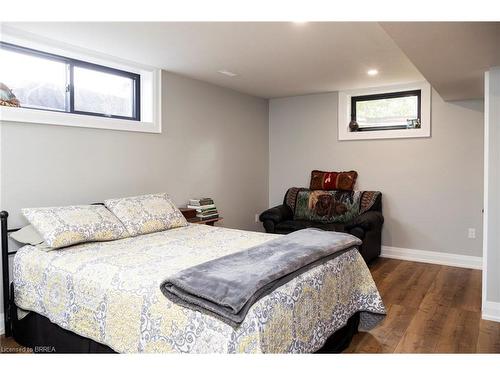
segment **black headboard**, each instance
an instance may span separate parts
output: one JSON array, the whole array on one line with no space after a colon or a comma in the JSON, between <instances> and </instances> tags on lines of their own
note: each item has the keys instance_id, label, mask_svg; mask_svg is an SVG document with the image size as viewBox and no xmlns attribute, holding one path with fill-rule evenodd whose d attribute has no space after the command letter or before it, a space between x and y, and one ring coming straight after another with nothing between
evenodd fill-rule
<instances>
[{"instance_id":1,"label":"black headboard","mask_svg":"<svg viewBox=\"0 0 500 375\"><path fill-rule=\"evenodd\" d=\"M3 292L3 310L4 314L5 336L8 337L12 335L12 320L10 284L9 263L9 256L14 254L18 251L9 251L8 244L8 234L19 230L19 228L13 229L8 229L8 217L9 215L7 211L0 211L1 244L2 270Z\"/></svg>"}]
</instances>

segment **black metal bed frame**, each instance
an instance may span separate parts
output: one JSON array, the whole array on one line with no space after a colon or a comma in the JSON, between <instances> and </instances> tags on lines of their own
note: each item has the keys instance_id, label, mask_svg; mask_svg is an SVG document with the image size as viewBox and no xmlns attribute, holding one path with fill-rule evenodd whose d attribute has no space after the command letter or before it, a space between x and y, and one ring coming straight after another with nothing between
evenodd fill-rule
<instances>
[{"instance_id":1,"label":"black metal bed frame","mask_svg":"<svg viewBox=\"0 0 500 375\"><path fill-rule=\"evenodd\" d=\"M19 228L8 229L8 219L9 213L6 211L1 211L0 214L1 241L2 261L2 270L3 292L3 307L5 331L5 336L9 338L12 334L12 328L11 291L12 287L10 282L9 265L9 256L14 255L18 251L9 251L8 242L8 234L19 230Z\"/></svg>"}]
</instances>

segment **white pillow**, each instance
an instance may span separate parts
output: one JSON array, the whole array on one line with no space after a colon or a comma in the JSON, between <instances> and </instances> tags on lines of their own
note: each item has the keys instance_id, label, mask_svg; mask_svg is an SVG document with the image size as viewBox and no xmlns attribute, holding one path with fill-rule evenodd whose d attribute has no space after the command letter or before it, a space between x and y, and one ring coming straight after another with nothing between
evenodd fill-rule
<instances>
[{"instance_id":1,"label":"white pillow","mask_svg":"<svg viewBox=\"0 0 500 375\"><path fill-rule=\"evenodd\" d=\"M129 233L133 236L155 232L188 225L186 220L181 212L172 202L168 197L166 193L154 194L106 200L105 205L123 224Z\"/></svg>"},{"instance_id":2,"label":"white pillow","mask_svg":"<svg viewBox=\"0 0 500 375\"><path fill-rule=\"evenodd\" d=\"M36 230L32 225L28 225L12 233L8 236L21 244L38 245L44 242L43 237Z\"/></svg>"}]
</instances>

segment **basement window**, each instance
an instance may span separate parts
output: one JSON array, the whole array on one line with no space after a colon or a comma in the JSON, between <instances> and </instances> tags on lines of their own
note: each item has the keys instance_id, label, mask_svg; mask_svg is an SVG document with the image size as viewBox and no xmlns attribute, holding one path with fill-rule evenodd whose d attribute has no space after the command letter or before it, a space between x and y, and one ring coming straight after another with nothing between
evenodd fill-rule
<instances>
[{"instance_id":1,"label":"basement window","mask_svg":"<svg viewBox=\"0 0 500 375\"><path fill-rule=\"evenodd\" d=\"M430 137L431 109L431 87L426 81L408 84L344 91L338 92L338 140L356 140L400 138Z\"/></svg>"},{"instance_id":2,"label":"basement window","mask_svg":"<svg viewBox=\"0 0 500 375\"><path fill-rule=\"evenodd\" d=\"M351 97L351 116L350 131L372 131L389 130L418 129L421 125L421 90L414 90L410 91L395 92Z\"/></svg>"},{"instance_id":3,"label":"basement window","mask_svg":"<svg viewBox=\"0 0 500 375\"><path fill-rule=\"evenodd\" d=\"M162 73L160 69L70 45L47 39L38 39L35 35L27 36L11 30L0 33L0 122L4 123L52 125L151 133L161 133L161 111Z\"/></svg>"},{"instance_id":4,"label":"basement window","mask_svg":"<svg viewBox=\"0 0 500 375\"><path fill-rule=\"evenodd\" d=\"M140 121L140 75L134 73L53 54L1 42L0 47L0 81L4 92L1 104L9 106L49 111L55 111L94 116Z\"/></svg>"}]
</instances>

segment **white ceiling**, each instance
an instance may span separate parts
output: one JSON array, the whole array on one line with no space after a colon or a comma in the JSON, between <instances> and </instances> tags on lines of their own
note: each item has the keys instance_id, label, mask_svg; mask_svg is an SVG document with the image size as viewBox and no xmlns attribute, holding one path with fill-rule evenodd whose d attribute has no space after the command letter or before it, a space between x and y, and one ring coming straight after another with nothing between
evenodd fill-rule
<instances>
[{"instance_id":1,"label":"white ceiling","mask_svg":"<svg viewBox=\"0 0 500 375\"><path fill-rule=\"evenodd\" d=\"M500 22L389 22L380 24L418 68L425 77L445 100L458 100L482 98L484 94L484 72L492 67L500 66Z\"/></svg>"},{"instance_id":2,"label":"white ceiling","mask_svg":"<svg viewBox=\"0 0 500 375\"><path fill-rule=\"evenodd\" d=\"M424 80L420 73L378 23L368 22L335 22L298 24L289 22L266 23L262 22L225 23L215 22L193 23L178 22L143 23L6 23L8 27L115 56L132 61L157 67L253 95L268 98L404 83ZM229 77L219 74L218 70L226 70L237 73L237 77ZM381 72L372 78L365 72L374 68Z\"/></svg>"}]
</instances>

